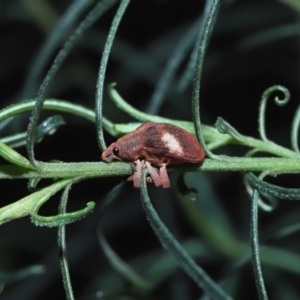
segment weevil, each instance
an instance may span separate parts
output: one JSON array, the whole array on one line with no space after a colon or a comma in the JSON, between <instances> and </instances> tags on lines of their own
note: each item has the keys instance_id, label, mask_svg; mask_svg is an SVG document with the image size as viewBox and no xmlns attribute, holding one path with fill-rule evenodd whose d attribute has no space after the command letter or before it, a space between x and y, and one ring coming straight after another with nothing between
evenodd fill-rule
<instances>
[{"instance_id":1,"label":"weevil","mask_svg":"<svg viewBox=\"0 0 300 300\"><path fill-rule=\"evenodd\" d=\"M145 122L134 131L125 135L112 144L102 152L102 160L109 162L113 160L129 161L135 163L135 172L127 180L132 180L134 187L139 188L141 173L144 168L148 169L150 177L146 177L148 182L153 182L155 186L161 186L165 188L171 187L166 167L167 165L185 163L199 163L204 159L205 155L203 148L195 137L184 129L174 125L162 123ZM159 174L157 171L152 165L159 167Z\"/></svg>"}]
</instances>

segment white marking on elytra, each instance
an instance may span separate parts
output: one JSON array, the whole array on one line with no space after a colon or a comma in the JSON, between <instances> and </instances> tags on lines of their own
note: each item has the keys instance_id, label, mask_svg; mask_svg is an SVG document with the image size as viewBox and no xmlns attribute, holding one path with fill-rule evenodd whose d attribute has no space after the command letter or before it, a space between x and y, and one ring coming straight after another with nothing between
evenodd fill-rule
<instances>
[{"instance_id":1,"label":"white marking on elytra","mask_svg":"<svg viewBox=\"0 0 300 300\"><path fill-rule=\"evenodd\" d=\"M162 135L162 139L165 143L167 148L172 152L176 152L180 154L183 154L183 151L181 146L177 139L171 134L167 132Z\"/></svg>"}]
</instances>

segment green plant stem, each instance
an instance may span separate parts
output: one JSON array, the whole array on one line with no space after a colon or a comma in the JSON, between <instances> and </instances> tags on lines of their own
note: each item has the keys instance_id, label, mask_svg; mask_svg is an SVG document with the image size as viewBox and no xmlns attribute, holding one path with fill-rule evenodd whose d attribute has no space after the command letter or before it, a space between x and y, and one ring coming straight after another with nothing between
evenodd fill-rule
<instances>
[{"instance_id":1,"label":"green plant stem","mask_svg":"<svg viewBox=\"0 0 300 300\"><path fill-rule=\"evenodd\" d=\"M299 166L300 168L300 160L291 158L261 158L235 157L231 157L225 160L221 160L217 161L217 160L206 159L200 168L203 171L244 171L248 169L252 169L254 171L259 171L273 170L274 172L278 171L282 173L286 172L289 173L299 173L300 171Z\"/></svg>"},{"instance_id":2,"label":"green plant stem","mask_svg":"<svg viewBox=\"0 0 300 300\"><path fill-rule=\"evenodd\" d=\"M38 165L39 171L34 172L18 167L10 165L4 165L0 166L0 179L19 178L19 179L32 178L51 178L55 179L60 178L72 178L81 177L84 173L84 178L103 177L117 176L128 175L132 174L132 168L129 163L119 162L113 163L93 162L71 163L45 163L39 162Z\"/></svg>"},{"instance_id":3,"label":"green plant stem","mask_svg":"<svg viewBox=\"0 0 300 300\"><path fill-rule=\"evenodd\" d=\"M85 178L102 177L125 176L132 174L132 168L130 164L125 162L119 162L107 163L101 162L59 163L47 163L39 162L38 167L39 171L29 170L16 166L10 165L0 165L0 179L10 179L17 178L21 179L30 178L51 178L55 179L60 178L71 178L82 177L83 173ZM184 164L167 168L171 171L184 172L189 171L193 172L202 171L211 171L215 172L224 171L239 171L243 172L252 171L263 172L261 171L271 170L275 173L300 173L300 160L291 158L263 158L241 157L227 157L223 160L219 160L205 159L203 163L197 166Z\"/></svg>"},{"instance_id":4,"label":"green plant stem","mask_svg":"<svg viewBox=\"0 0 300 300\"><path fill-rule=\"evenodd\" d=\"M131 175L133 170L130 163L120 162L107 163L101 162L65 163L46 163L38 162L37 170L30 170L14 165L4 165L0 166L0 179L28 179L32 178L39 179L45 178L58 179L63 179L40 191L34 193L16 202L0 208L0 222L6 222L12 219L7 214L12 215L17 218L29 215L35 204L40 201L45 202L53 195L79 177L83 179L102 177L125 176ZM181 172L192 171L258 171L260 172L272 169L272 173L300 173L300 160L288 158L256 158L248 157L244 158L234 157L229 157L224 160L219 160L205 159L203 163L197 167L194 165L180 165L168 169L171 171L177 171Z\"/></svg>"}]
</instances>

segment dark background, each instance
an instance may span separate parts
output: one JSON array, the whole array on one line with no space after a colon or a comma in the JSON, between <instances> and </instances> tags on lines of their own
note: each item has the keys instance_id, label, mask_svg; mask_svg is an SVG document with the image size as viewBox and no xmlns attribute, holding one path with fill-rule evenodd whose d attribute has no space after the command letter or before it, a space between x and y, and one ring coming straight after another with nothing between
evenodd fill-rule
<instances>
[{"instance_id":1,"label":"dark background","mask_svg":"<svg viewBox=\"0 0 300 300\"><path fill-rule=\"evenodd\" d=\"M213 125L219 115L245 135L258 137L257 125L259 100L265 89L277 83L285 86L291 91L291 102L285 107L278 108L271 100L267 109L267 134L270 139L290 148L290 129L293 116L299 102L299 37L284 26L298 23L300 13L280 1L264 0L239 1L229 0L222 2L205 60L201 88L201 115L203 123ZM128 102L141 111L145 111L160 76L175 48L188 28L203 13L204 1L163 0L151 1L132 0L121 23L108 65L105 83L117 82L119 92ZM0 60L1 108L22 100L34 98L54 56L49 57L46 67L30 88L25 89L32 66L43 44L72 1L7 1L0 1ZM67 226L67 244L71 275L76 299L99 299L104 292L104 299L197 299L202 293L182 271L177 270L160 282L151 292L143 294L118 275L108 263L97 243L95 232L97 209L94 214L77 223ZM46 273L7 284L1 299L65 299L61 278L55 228L35 227L27 217L2 225L0 229L0 271L11 272L33 265L45 265ZM155 262L165 254L146 219L139 198L139 192L128 183L121 197L105 211L100 225L113 249L127 262L134 263L141 274L149 267L151 259ZM97 75L104 42L117 6L116 4L91 28L87 31L64 64L53 84L48 96L84 105L89 108L94 109ZM198 235L177 200L178 196L174 175L171 190L149 188L151 196L163 220L181 242L197 237L206 248L196 259L215 280L225 278L238 258L229 258L205 242L205 238ZM60 128L55 135L46 138L35 147L36 158L42 161L59 160L68 162L100 161L100 151L97 145L95 125L81 118L64 114L67 125ZM211 201L210 196L214 195L217 206L222 208L238 238L249 245L249 198L246 194L242 174L197 174L198 185L205 190L204 184L208 184L212 192L201 194L201 201ZM162 116L176 119L191 120L191 82L184 91L178 91L176 83L184 71L189 58L190 51L180 67L158 114ZM84 181L71 189L68 211L80 209L89 201L95 201L99 206L105 194L124 178L110 178ZM266 239L280 228L297 221L298 204L284 202L271 214L262 213L261 223L266 233ZM232 293L235 299L257 299L252 266L248 263L231 275L238 283ZM296 273L266 267L267 286L273 299L281 299L276 283L283 274L291 287L285 289L297 293ZM1 181L1 206L13 202L28 194L26 181ZM124 123L135 120L116 108L105 92L103 109L106 117L113 122ZM2 130L2 136L27 130L28 114L17 118ZM299 253L298 237L294 234L278 245ZM54 197L42 208L42 214L56 214L59 197ZM217 151L231 155L242 155L246 150L229 147ZM298 182L284 177L282 182L292 186ZM48 111L42 114L41 120L54 113ZM106 134L106 144L112 142L114 138ZM44 181L39 186L45 186L52 181ZM17 150L25 155L25 148Z\"/></svg>"}]
</instances>

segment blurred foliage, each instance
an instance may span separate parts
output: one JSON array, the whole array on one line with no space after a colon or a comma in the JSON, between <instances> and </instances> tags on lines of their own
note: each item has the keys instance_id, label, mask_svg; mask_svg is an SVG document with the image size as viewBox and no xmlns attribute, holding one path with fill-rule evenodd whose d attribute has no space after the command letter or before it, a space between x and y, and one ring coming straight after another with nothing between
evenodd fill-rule
<instances>
[{"instance_id":1,"label":"blurred foliage","mask_svg":"<svg viewBox=\"0 0 300 300\"><path fill-rule=\"evenodd\" d=\"M275 84L285 85L291 93L291 101L286 107L280 108L269 102L266 124L268 138L285 146L289 145L291 120L299 103L300 41L299 5L297 0L257 0L245 1L223 0L205 58L201 89L201 117L204 124L213 125L220 115L243 134L258 137L257 124L258 106L263 90ZM139 192L126 183L123 191L105 211L99 221L101 199L124 178L108 178L85 181L73 187L70 193L68 212L81 208L90 200L97 203L95 213L77 223L67 226L67 254L75 298L80 299L195 299L201 297L201 291L177 266L175 262L162 248L146 220L139 198ZM167 191L149 186L149 193L161 218L187 251L213 279L219 282L234 299L257 299L252 266L250 260L250 201L243 185L243 175L234 173L218 174L189 173L184 177L187 188L196 189L196 201L184 199L176 189L176 174L171 176L173 188ZM176 0L136 1L132 0L120 25L107 68L106 83L118 82L118 89L133 106L142 111L151 111L149 103L158 87L156 86L179 42L183 43L185 35L198 23L204 7L204 2ZM95 1L4 0L0 2L0 76L2 107L36 96L39 87L55 54ZM6 285L0 299L65 299L60 270L56 240L56 229L36 227L27 219L20 219L0 226L1 280ZM299 299L300 246L298 242L299 203L282 201L271 213L259 212L259 231L262 248L261 256L266 288L270 299ZM117 8L116 4L87 31L66 61L56 78L49 93L54 98L64 99L94 109L97 74L104 44L112 20ZM54 160L72 162L101 160L97 144L95 125L69 114L63 116L66 124L50 137L45 137L35 150L37 159L43 161ZM186 42L185 55L178 64L178 71L169 85L163 102L156 108L160 116L191 121L191 82L184 86L180 84L192 51L192 43ZM138 288L116 272L110 265L96 242L95 226L100 227L112 249L151 284L151 289ZM47 43L51 34L67 17L71 7L77 3L82 9L69 24L70 29L54 43L41 73L31 73L41 50ZM1 206L5 205L27 194L27 181L1 181ZM131 118L116 107L105 91L103 111L106 117L114 122L133 122ZM3 136L26 130L29 114L15 118L1 129ZM272 181L288 187L297 187L298 177L282 176ZM230 155L241 155L243 150L227 147L217 151ZM53 204L41 209L43 215L57 214L57 208ZM42 264L44 272L32 272L33 266ZM42 120L52 115L47 111L42 113ZM111 136L105 135L107 144L114 140Z\"/></svg>"}]
</instances>

